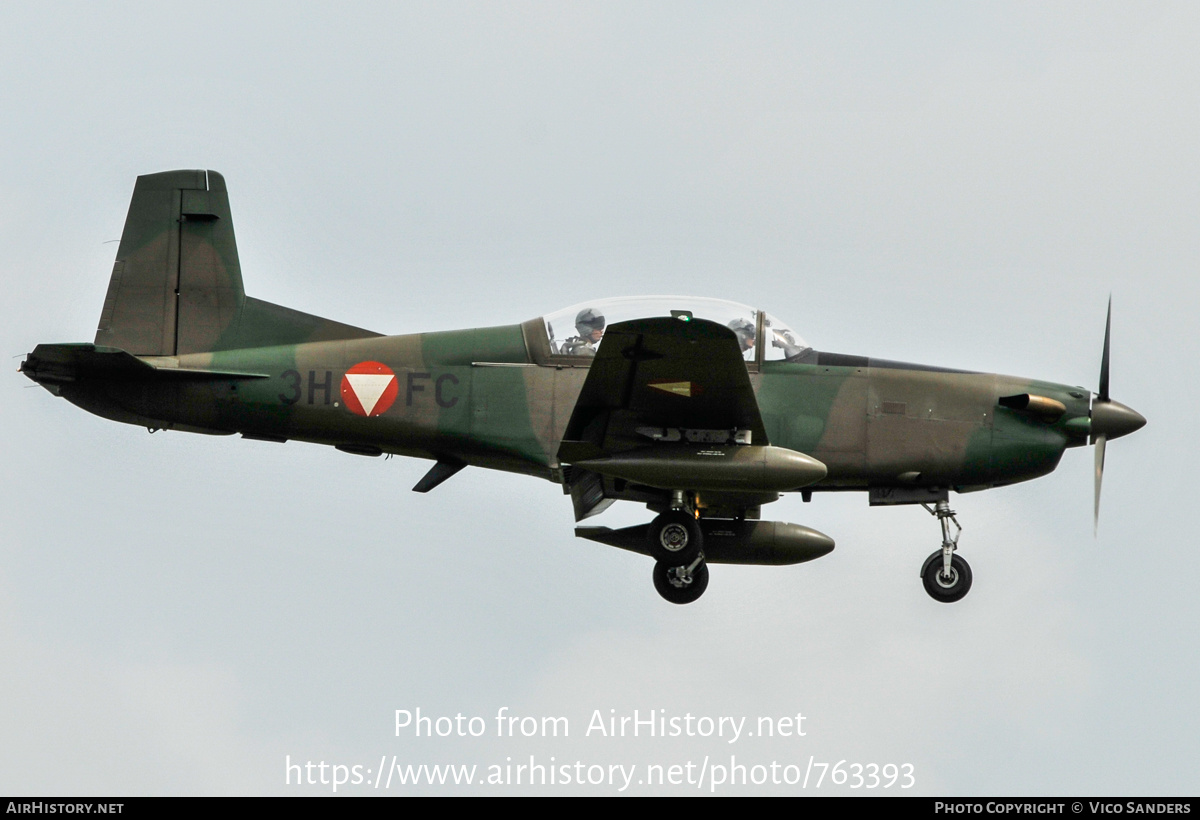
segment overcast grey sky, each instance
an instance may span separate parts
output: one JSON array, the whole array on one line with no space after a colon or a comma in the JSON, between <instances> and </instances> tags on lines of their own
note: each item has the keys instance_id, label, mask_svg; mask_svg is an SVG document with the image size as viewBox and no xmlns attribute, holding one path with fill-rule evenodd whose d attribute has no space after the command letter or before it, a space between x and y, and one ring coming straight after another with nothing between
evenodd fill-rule
<instances>
[{"instance_id":1,"label":"overcast grey sky","mask_svg":"<svg viewBox=\"0 0 1200 820\"><path fill-rule=\"evenodd\" d=\"M4 4L0 9L0 235L5 353L0 580L0 792L59 794L261 794L329 791L285 785L286 758L377 768L382 757L418 764L584 764L787 763L911 763L919 794L1196 794L1200 773L1194 481L1200 188L1200 8L1193 3L605 4ZM1025 375L1097 388L1106 299L1114 294L1112 394L1149 418L1145 430L1109 446L1099 536L1091 532L1091 450L1070 450L1056 474L1022 486L954 498L976 584L961 604L938 606L922 590L917 570L939 542L936 522L918 508L869 509L863 495L785 500L763 512L830 533L838 549L818 562L789 568L717 567L700 602L673 608L654 594L648 559L572 538L571 503L550 483L469 469L427 496L410 493L426 462L353 458L330 449L146 431L101 420L51 396L13 371L36 343L92 340L135 176L175 168L211 168L226 175L248 294L390 334L516 322L599 296L686 292L757 304L791 324L818 349ZM583 735L594 710L756 719L804 713L804 738L607 738ZM487 738L395 737L395 709L489 718ZM570 738L498 740L491 719L502 706L515 716L567 716ZM649 520L646 510L620 504L595 522L617 527ZM391 788L390 793L487 793L488 787ZM633 785L631 793L688 794L696 787ZM534 788L543 793L615 793L606 786ZM797 787L749 786L725 792L800 793Z\"/></svg>"}]
</instances>

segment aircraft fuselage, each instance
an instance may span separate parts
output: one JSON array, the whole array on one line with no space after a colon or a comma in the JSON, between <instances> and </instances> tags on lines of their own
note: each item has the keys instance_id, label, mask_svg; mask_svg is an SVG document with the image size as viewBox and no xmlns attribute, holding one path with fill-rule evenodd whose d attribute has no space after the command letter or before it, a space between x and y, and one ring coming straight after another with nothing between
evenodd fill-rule
<instances>
[{"instance_id":1,"label":"aircraft fuselage","mask_svg":"<svg viewBox=\"0 0 1200 820\"><path fill-rule=\"evenodd\" d=\"M555 479L558 448L587 373L587 366L539 365L531 359L521 324L501 327L143 358L160 370L236 372L247 378L145 379L90 378L86 372L54 385L61 396L99 415L149 427L320 443L363 455L388 453L436 459L450 455L468 464ZM969 490L1023 481L1053 471L1066 447L1085 444L1087 420L1090 394L1081 388L993 374L962 372L841 355L818 354L816 363L765 362L750 374L770 444L812 456L827 465L827 477L809 489L822 490L925 486ZM346 393L355 368L365 363L383 366L382 377L395 376L368 412ZM1061 402L1068 410L1054 421L999 404L1000 397L1031 393Z\"/></svg>"}]
</instances>

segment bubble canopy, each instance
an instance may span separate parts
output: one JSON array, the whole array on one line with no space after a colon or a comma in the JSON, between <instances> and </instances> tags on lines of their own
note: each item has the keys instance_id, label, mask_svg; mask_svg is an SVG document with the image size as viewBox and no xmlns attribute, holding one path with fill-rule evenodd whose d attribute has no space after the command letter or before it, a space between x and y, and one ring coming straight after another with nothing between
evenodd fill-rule
<instances>
[{"instance_id":1,"label":"bubble canopy","mask_svg":"<svg viewBox=\"0 0 1200 820\"><path fill-rule=\"evenodd\" d=\"M643 296L603 299L585 302L545 315L543 321L552 356L593 356L606 326L624 321L654 317L674 317L686 322L694 318L712 321L729 328L737 335L747 363L767 361L798 361L811 349L806 342L788 326L771 315L740 303L703 297L669 296Z\"/></svg>"}]
</instances>

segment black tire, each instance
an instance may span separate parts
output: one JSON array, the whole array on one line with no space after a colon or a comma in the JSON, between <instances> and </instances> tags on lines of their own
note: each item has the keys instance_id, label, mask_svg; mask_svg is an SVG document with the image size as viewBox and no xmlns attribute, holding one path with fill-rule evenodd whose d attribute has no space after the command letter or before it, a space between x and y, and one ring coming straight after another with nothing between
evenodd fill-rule
<instances>
[{"instance_id":1,"label":"black tire","mask_svg":"<svg viewBox=\"0 0 1200 820\"><path fill-rule=\"evenodd\" d=\"M706 563L702 561L691 573L691 582L685 584L680 582L677 575L683 568L660 562L655 564L653 575L654 585L661 597L674 604L687 604L695 601L703 594L707 587L709 579L709 571Z\"/></svg>"},{"instance_id":2,"label":"black tire","mask_svg":"<svg viewBox=\"0 0 1200 820\"><path fill-rule=\"evenodd\" d=\"M696 519L688 513L678 510L669 510L656 517L649 527L648 533L650 554L656 561L674 566L690 564L702 551L702 534Z\"/></svg>"},{"instance_id":3,"label":"black tire","mask_svg":"<svg viewBox=\"0 0 1200 820\"><path fill-rule=\"evenodd\" d=\"M922 572L923 583L926 591L934 600L945 603L951 603L961 600L970 590L972 583L972 574L969 564L957 554L952 555L951 564L951 575L949 579L942 577L943 563L942 550L938 550L928 558Z\"/></svg>"}]
</instances>

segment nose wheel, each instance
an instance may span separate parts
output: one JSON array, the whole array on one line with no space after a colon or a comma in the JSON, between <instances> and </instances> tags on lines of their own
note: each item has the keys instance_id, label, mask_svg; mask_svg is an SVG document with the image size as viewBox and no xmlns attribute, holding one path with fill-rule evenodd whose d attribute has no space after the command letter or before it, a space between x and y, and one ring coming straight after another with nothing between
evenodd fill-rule
<instances>
[{"instance_id":1,"label":"nose wheel","mask_svg":"<svg viewBox=\"0 0 1200 820\"><path fill-rule=\"evenodd\" d=\"M957 554L952 556L948 573L943 566L943 550L936 550L926 561L922 571L922 577L925 589L930 596L939 602L950 603L958 601L966 595L972 585L972 574L969 564Z\"/></svg>"},{"instance_id":2,"label":"nose wheel","mask_svg":"<svg viewBox=\"0 0 1200 820\"><path fill-rule=\"evenodd\" d=\"M926 592L935 600L944 603L952 603L962 599L969 592L972 582L972 574L969 564L955 552L962 527L958 524L954 511L949 508L948 500L939 500L934 508L921 504L925 509L939 519L943 537L942 547L927 558L921 570L921 575ZM955 529L951 535L951 525Z\"/></svg>"}]
</instances>

